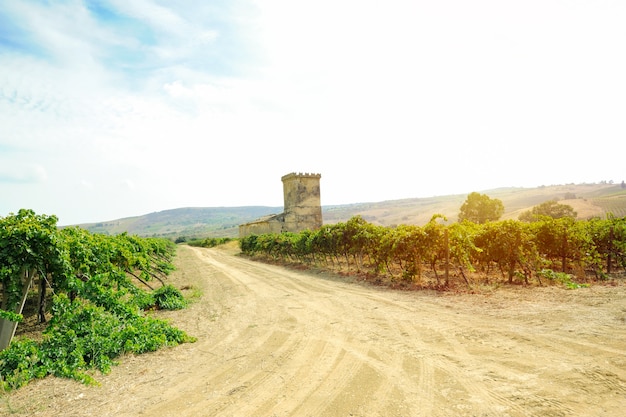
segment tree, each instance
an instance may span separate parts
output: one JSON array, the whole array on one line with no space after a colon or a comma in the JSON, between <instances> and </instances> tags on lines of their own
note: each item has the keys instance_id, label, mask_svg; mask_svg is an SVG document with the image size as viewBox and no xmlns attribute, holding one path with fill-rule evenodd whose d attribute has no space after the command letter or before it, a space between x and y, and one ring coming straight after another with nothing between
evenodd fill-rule
<instances>
[{"instance_id":1,"label":"tree","mask_svg":"<svg viewBox=\"0 0 626 417\"><path fill-rule=\"evenodd\" d=\"M550 217L554 219L565 218L565 217L574 219L577 217L577 213L570 205L558 203L556 200L550 200L534 207L530 210L522 213L519 217L519 220L528 222L537 221L543 216Z\"/></svg>"},{"instance_id":2,"label":"tree","mask_svg":"<svg viewBox=\"0 0 626 417\"><path fill-rule=\"evenodd\" d=\"M474 223L483 224L490 221L498 221L504 212L504 206L501 200L497 199L493 199L486 195L476 192L472 192L460 208L459 221L467 220Z\"/></svg>"}]
</instances>

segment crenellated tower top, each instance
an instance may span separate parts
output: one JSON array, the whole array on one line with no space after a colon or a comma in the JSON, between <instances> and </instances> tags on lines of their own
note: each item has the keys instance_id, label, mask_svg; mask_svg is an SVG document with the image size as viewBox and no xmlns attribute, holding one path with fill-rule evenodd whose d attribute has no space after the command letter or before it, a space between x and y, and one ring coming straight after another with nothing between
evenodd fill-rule
<instances>
[{"instance_id":1,"label":"crenellated tower top","mask_svg":"<svg viewBox=\"0 0 626 417\"><path fill-rule=\"evenodd\" d=\"M321 174L317 173L299 173L293 172L283 176L281 179L284 182L286 180L297 177L308 178L315 178L319 179L321 178Z\"/></svg>"}]
</instances>

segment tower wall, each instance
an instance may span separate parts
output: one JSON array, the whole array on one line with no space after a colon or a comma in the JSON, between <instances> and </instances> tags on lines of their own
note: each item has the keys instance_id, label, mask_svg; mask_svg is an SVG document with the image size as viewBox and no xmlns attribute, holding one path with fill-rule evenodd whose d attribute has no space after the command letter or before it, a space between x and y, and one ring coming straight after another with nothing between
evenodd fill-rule
<instances>
[{"instance_id":1,"label":"tower wall","mask_svg":"<svg viewBox=\"0 0 626 417\"><path fill-rule=\"evenodd\" d=\"M319 229L322 225L322 215L320 193L320 174L298 173L291 173L282 177L284 197L284 222L283 231L294 232L299 232L306 229L313 230Z\"/></svg>"}]
</instances>

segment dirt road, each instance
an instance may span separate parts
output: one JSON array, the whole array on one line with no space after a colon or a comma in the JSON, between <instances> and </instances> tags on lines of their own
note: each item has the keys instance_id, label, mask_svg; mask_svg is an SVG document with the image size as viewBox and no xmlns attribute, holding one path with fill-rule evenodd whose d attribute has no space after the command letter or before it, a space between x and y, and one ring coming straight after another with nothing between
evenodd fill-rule
<instances>
[{"instance_id":1,"label":"dirt road","mask_svg":"<svg viewBox=\"0 0 626 417\"><path fill-rule=\"evenodd\" d=\"M329 275L294 271L247 260L224 250L181 247L177 260L179 268L171 278L176 286L189 285L203 296L187 310L163 313L199 341L145 355L124 357L108 376L96 375L102 387L87 387L72 381L53 378L37 381L3 398L0 414L39 416L427 416L623 416L626 409L626 286L595 287L570 291L557 288L524 288L500 289L488 294L446 294L430 292L399 292L346 282Z\"/></svg>"}]
</instances>

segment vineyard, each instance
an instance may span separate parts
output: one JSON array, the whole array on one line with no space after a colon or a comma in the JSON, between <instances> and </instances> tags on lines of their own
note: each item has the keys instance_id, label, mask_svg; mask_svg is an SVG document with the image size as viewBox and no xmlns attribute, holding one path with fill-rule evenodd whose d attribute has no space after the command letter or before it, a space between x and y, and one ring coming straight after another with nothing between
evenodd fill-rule
<instances>
[{"instance_id":1,"label":"vineyard","mask_svg":"<svg viewBox=\"0 0 626 417\"><path fill-rule=\"evenodd\" d=\"M2 307L0 311L0 388L7 389L18 388L33 379L52 375L71 378L87 383L97 383L88 371L94 368L106 374L115 363L115 358L125 353L141 353L194 340L184 332L173 327L164 321L153 318L147 312L154 309L177 309L185 307L186 301L179 290L165 283L163 279L173 268L174 244L168 240L151 238L140 238L123 234L115 236L92 234L81 228L58 229L56 216L37 215L32 210L20 210L18 214L0 218L0 281L2 285ZM46 325L41 340L21 338L11 342L19 322L24 319L22 311L26 301L35 298L37 306L37 321Z\"/></svg>"},{"instance_id":2,"label":"vineyard","mask_svg":"<svg viewBox=\"0 0 626 417\"><path fill-rule=\"evenodd\" d=\"M626 216L626 195L618 195L613 197L597 198L593 199L592 201L595 205L599 206L606 212L614 214L615 216L622 217Z\"/></svg>"},{"instance_id":3,"label":"vineyard","mask_svg":"<svg viewBox=\"0 0 626 417\"><path fill-rule=\"evenodd\" d=\"M613 218L576 221L570 218L555 219L547 217L535 222L508 220L477 224L467 221L445 225L442 216L436 215L425 226L403 225L394 228L374 225L357 216L344 223L326 225L318 231L304 231L300 233L253 235L240 240L241 251L246 255L264 257L283 262L293 262L354 272L381 282L410 284L421 287L444 288L459 284L469 286L478 281L494 284L500 282L544 285L558 283L574 288L585 284L589 280L604 280L610 273L626 270L626 218Z\"/></svg>"}]
</instances>

